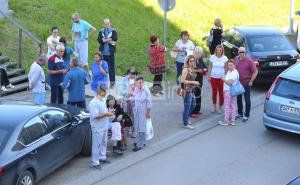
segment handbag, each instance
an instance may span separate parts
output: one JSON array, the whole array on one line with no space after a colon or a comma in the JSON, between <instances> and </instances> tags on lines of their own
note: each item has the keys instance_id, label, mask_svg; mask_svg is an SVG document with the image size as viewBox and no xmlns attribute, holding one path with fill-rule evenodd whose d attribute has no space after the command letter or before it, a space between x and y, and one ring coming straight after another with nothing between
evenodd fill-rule
<instances>
[{"instance_id":1,"label":"handbag","mask_svg":"<svg viewBox=\"0 0 300 185\"><path fill-rule=\"evenodd\" d=\"M235 96L237 96L242 94L246 91L245 90L243 86L240 82L239 77L239 76L238 74L237 82L232 84L230 88L230 95L234 97Z\"/></svg>"},{"instance_id":2,"label":"handbag","mask_svg":"<svg viewBox=\"0 0 300 185\"><path fill-rule=\"evenodd\" d=\"M178 54L178 52L175 52L171 50L170 52L170 56L175 59L177 58Z\"/></svg>"},{"instance_id":3,"label":"handbag","mask_svg":"<svg viewBox=\"0 0 300 185\"><path fill-rule=\"evenodd\" d=\"M206 45L207 47L211 47L212 41L213 41L213 37L212 30L210 30L210 32L208 36L206 41Z\"/></svg>"},{"instance_id":4,"label":"handbag","mask_svg":"<svg viewBox=\"0 0 300 185\"><path fill-rule=\"evenodd\" d=\"M152 139L154 136L154 132L153 128L152 121L151 119L147 119L147 121L146 125L147 123L146 128L146 139L147 141Z\"/></svg>"}]
</instances>

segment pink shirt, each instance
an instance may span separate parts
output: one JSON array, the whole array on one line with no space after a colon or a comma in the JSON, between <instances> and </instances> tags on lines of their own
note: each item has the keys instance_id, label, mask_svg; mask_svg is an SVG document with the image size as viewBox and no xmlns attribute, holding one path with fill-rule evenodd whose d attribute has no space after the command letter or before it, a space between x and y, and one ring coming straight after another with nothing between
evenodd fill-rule
<instances>
[{"instance_id":1,"label":"pink shirt","mask_svg":"<svg viewBox=\"0 0 300 185\"><path fill-rule=\"evenodd\" d=\"M251 79L253 72L254 74L257 70L257 69L254 63L250 58L246 57L244 60L240 60L240 58L238 57L235 58L236 64L236 69L237 69L239 73L239 77L240 81L243 85L248 85Z\"/></svg>"}]
</instances>

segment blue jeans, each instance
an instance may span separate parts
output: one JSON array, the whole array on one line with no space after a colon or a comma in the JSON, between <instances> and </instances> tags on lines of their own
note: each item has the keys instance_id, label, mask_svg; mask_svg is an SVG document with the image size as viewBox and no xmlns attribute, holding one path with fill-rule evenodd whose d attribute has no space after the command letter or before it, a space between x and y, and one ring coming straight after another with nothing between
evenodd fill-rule
<instances>
[{"instance_id":1,"label":"blue jeans","mask_svg":"<svg viewBox=\"0 0 300 185\"><path fill-rule=\"evenodd\" d=\"M193 110L196 104L195 97L193 92L187 92L185 97L184 98L184 105L183 118L183 122L184 126L187 126L188 124L188 122L190 114Z\"/></svg>"},{"instance_id":2,"label":"blue jeans","mask_svg":"<svg viewBox=\"0 0 300 185\"><path fill-rule=\"evenodd\" d=\"M182 70L184 63L178 62L176 60L176 73L177 71L176 76L176 81L178 86L180 82L178 80L179 76L182 74Z\"/></svg>"},{"instance_id":3,"label":"blue jeans","mask_svg":"<svg viewBox=\"0 0 300 185\"><path fill-rule=\"evenodd\" d=\"M237 100L238 112L239 115L243 115L243 103L242 96L244 95L246 110L245 108L245 112L244 116L247 117L251 116L250 115L251 103L250 97L250 93L251 87L247 85L243 85L244 89L245 89L245 93L241 95L237 96Z\"/></svg>"},{"instance_id":4,"label":"blue jeans","mask_svg":"<svg viewBox=\"0 0 300 185\"><path fill-rule=\"evenodd\" d=\"M41 105L45 103L45 93L41 92L42 93L34 92L32 93L34 97L34 103L38 105Z\"/></svg>"}]
</instances>

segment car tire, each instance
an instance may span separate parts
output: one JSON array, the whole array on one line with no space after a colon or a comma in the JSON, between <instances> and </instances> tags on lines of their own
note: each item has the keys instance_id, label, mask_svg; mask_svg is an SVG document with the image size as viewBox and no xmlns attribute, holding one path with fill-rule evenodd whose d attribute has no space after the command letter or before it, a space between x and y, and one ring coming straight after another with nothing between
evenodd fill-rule
<instances>
[{"instance_id":1,"label":"car tire","mask_svg":"<svg viewBox=\"0 0 300 185\"><path fill-rule=\"evenodd\" d=\"M91 155L92 143L92 136L91 129L89 128L85 137L82 148L81 153L82 155L87 156Z\"/></svg>"},{"instance_id":2,"label":"car tire","mask_svg":"<svg viewBox=\"0 0 300 185\"><path fill-rule=\"evenodd\" d=\"M269 131L276 131L278 129L265 125L265 128Z\"/></svg>"},{"instance_id":3,"label":"car tire","mask_svg":"<svg viewBox=\"0 0 300 185\"><path fill-rule=\"evenodd\" d=\"M31 172L27 170L27 171L24 172L19 176L16 184L19 185L34 185L35 183L34 177L32 173Z\"/></svg>"}]
</instances>

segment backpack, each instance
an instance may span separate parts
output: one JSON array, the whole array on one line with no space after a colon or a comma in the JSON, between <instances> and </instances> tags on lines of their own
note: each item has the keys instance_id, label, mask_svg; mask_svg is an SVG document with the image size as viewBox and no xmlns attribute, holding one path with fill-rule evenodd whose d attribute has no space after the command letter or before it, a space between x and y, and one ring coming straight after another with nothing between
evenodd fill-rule
<instances>
[{"instance_id":1,"label":"backpack","mask_svg":"<svg viewBox=\"0 0 300 185\"><path fill-rule=\"evenodd\" d=\"M213 39L213 35L212 30L211 28L208 38L207 36L206 46L209 47L211 46Z\"/></svg>"}]
</instances>

